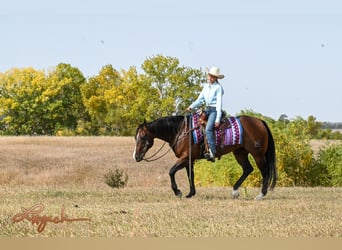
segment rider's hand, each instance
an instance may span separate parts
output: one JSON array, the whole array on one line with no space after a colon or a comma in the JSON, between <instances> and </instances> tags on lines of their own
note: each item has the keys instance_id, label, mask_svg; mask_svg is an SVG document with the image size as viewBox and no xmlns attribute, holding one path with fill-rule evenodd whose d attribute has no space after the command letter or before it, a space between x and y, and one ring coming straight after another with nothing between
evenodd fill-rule
<instances>
[{"instance_id":1,"label":"rider's hand","mask_svg":"<svg viewBox=\"0 0 342 250\"><path fill-rule=\"evenodd\" d=\"M219 128L220 123L219 122L215 122L215 128Z\"/></svg>"}]
</instances>

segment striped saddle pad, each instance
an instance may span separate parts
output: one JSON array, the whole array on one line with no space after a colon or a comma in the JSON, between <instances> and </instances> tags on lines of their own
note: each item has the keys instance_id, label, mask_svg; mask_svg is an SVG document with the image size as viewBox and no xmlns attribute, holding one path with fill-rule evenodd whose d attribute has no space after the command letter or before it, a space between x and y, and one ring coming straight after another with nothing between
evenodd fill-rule
<instances>
[{"instance_id":1,"label":"striped saddle pad","mask_svg":"<svg viewBox=\"0 0 342 250\"><path fill-rule=\"evenodd\" d=\"M224 118L222 122L223 122L227 123L222 130L220 129L215 130L216 142L216 146L222 145L226 146L229 145L233 145L242 144L243 133L243 129L242 128L241 123L238 117L227 117L229 118ZM203 134L202 130L199 125L199 114L195 113L194 112L191 116L192 123L191 121L192 128L197 128L192 131L193 135L194 141L196 144L202 142L204 137Z\"/></svg>"}]
</instances>

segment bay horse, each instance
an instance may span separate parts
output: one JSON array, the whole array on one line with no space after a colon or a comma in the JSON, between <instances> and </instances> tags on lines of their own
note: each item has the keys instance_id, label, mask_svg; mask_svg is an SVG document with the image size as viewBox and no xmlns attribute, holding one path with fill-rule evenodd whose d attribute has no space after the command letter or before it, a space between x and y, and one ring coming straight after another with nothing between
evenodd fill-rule
<instances>
[{"instance_id":1,"label":"bay horse","mask_svg":"<svg viewBox=\"0 0 342 250\"><path fill-rule=\"evenodd\" d=\"M191 146L189 136L193 137L190 131L190 115L184 116L170 116L162 117L151 122L145 122L138 126L135 136L136 143L132 158L138 162L143 161L147 151L153 146L154 138L160 139L168 143L178 159L169 172L171 187L175 195L181 197L182 193L178 188L175 179L175 175L177 171L185 167L187 172L190 187L190 191L186 197L190 198L196 194L194 179L194 161L203 158L203 148L199 143L195 144L191 138ZM260 119L249 116L239 116L240 121L243 131L243 135L242 144L217 147L216 157L220 158L223 155L232 152L243 171L242 175L233 186L232 197L236 199L239 195L239 188L243 182L254 169L248 158L249 153L253 156L254 160L262 175L262 180L261 191L255 199L262 199L266 195L268 190L273 190L276 184L277 178L275 147L273 136L266 122ZM188 154L191 148L191 155Z\"/></svg>"}]
</instances>

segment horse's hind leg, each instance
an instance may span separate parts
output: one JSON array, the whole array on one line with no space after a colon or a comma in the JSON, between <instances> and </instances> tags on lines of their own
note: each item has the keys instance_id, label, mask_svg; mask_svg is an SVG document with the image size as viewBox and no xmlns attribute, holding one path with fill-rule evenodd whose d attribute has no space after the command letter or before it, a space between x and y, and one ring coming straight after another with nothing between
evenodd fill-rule
<instances>
[{"instance_id":1,"label":"horse's hind leg","mask_svg":"<svg viewBox=\"0 0 342 250\"><path fill-rule=\"evenodd\" d=\"M238 190L241 185L244 181L249 175L253 170L253 168L251 164L248 159L248 155L249 153L245 150L241 148L233 152L235 157L237 161L241 166L243 170L243 172L241 176L235 184L234 184L232 193L232 197L234 198L238 198L239 196L239 192Z\"/></svg>"},{"instance_id":2,"label":"horse's hind leg","mask_svg":"<svg viewBox=\"0 0 342 250\"><path fill-rule=\"evenodd\" d=\"M259 195L255 197L256 200L260 200L264 198L264 196L266 196L268 189L269 183L268 185L269 179L269 171L267 171L266 166L265 160L263 156L262 158L261 156L259 157L254 157L254 158L259 169L261 173L262 177L262 184L261 191Z\"/></svg>"}]
</instances>

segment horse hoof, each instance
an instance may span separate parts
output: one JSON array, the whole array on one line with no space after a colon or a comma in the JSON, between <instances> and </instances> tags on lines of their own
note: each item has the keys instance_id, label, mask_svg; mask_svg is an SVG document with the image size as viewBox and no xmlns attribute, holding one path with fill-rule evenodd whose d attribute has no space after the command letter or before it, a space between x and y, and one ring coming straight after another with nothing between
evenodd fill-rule
<instances>
[{"instance_id":1,"label":"horse hoof","mask_svg":"<svg viewBox=\"0 0 342 250\"><path fill-rule=\"evenodd\" d=\"M186 197L187 198L192 198L193 196L194 195L189 193Z\"/></svg>"},{"instance_id":2,"label":"horse hoof","mask_svg":"<svg viewBox=\"0 0 342 250\"><path fill-rule=\"evenodd\" d=\"M233 190L232 193L232 197L233 199L237 199L240 195L238 190Z\"/></svg>"},{"instance_id":3,"label":"horse hoof","mask_svg":"<svg viewBox=\"0 0 342 250\"><path fill-rule=\"evenodd\" d=\"M263 200L265 196L261 193L255 197L255 200Z\"/></svg>"},{"instance_id":4,"label":"horse hoof","mask_svg":"<svg viewBox=\"0 0 342 250\"><path fill-rule=\"evenodd\" d=\"M182 192L180 191L179 192L178 191L176 195L178 198L182 198Z\"/></svg>"}]
</instances>

